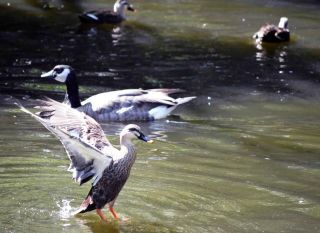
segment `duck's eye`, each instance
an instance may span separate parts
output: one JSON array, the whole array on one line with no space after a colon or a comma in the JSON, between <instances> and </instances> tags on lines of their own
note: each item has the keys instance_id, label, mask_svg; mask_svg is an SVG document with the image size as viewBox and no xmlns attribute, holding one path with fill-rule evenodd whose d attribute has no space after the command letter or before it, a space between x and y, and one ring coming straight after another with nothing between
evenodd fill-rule
<instances>
[{"instance_id":1,"label":"duck's eye","mask_svg":"<svg viewBox=\"0 0 320 233\"><path fill-rule=\"evenodd\" d=\"M64 69L62 68L57 68L56 67L55 72L58 74L62 73Z\"/></svg>"}]
</instances>

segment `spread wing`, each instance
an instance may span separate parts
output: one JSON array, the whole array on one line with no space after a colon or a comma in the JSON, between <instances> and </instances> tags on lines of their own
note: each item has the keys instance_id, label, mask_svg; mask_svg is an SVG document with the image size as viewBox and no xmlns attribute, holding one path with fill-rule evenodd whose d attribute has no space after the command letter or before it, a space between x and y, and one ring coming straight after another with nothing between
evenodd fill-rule
<instances>
[{"instance_id":1,"label":"spread wing","mask_svg":"<svg viewBox=\"0 0 320 233\"><path fill-rule=\"evenodd\" d=\"M65 104L57 102L51 99L48 99L40 102L42 106L38 107L41 111L36 114L31 113L20 104L18 104L23 111L29 114L41 123L61 141L66 151L71 162L70 166L68 170L73 172L73 177L80 185L94 178L94 184L99 180L106 167L108 167L112 160L112 155L116 149L113 147L107 139L100 125L90 117L76 110L71 108Z\"/></svg>"}]
</instances>

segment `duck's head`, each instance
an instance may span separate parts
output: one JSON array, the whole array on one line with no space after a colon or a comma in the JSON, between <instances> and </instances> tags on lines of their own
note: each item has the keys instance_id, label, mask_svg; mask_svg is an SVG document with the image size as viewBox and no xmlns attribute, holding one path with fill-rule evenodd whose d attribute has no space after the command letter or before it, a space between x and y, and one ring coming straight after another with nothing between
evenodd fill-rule
<instances>
[{"instance_id":1,"label":"duck's head","mask_svg":"<svg viewBox=\"0 0 320 233\"><path fill-rule=\"evenodd\" d=\"M42 78L52 78L60 82L61 82L65 83L70 76L75 74L74 73L73 68L67 65L57 65L51 70L47 72L42 74L41 77Z\"/></svg>"},{"instance_id":2,"label":"duck's head","mask_svg":"<svg viewBox=\"0 0 320 233\"><path fill-rule=\"evenodd\" d=\"M126 126L125 126L123 130L121 131L120 136L122 140L129 139L134 139L136 138L145 142L152 143L153 143L153 140L149 139L148 137L143 134L139 126L134 124L130 124Z\"/></svg>"},{"instance_id":3,"label":"duck's head","mask_svg":"<svg viewBox=\"0 0 320 233\"><path fill-rule=\"evenodd\" d=\"M286 29L288 28L288 18L286 17L281 17L278 25L279 28Z\"/></svg>"},{"instance_id":4,"label":"duck's head","mask_svg":"<svg viewBox=\"0 0 320 233\"><path fill-rule=\"evenodd\" d=\"M117 0L114 5L114 12L119 13L117 14L123 15L125 10L126 9L130 11L133 11L134 13L135 10L131 4L126 0Z\"/></svg>"}]
</instances>

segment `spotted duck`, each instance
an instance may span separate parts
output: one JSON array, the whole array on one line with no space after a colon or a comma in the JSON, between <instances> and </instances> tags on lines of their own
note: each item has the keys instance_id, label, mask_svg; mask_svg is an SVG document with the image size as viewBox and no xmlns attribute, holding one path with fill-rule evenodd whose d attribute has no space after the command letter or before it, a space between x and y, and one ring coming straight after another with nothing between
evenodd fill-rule
<instances>
[{"instance_id":1,"label":"spotted duck","mask_svg":"<svg viewBox=\"0 0 320 233\"><path fill-rule=\"evenodd\" d=\"M290 40L290 33L288 27L288 18L284 17L281 17L278 26L273 25L269 24L262 26L259 31L254 34L253 37L255 39L257 43L266 42L286 42Z\"/></svg>"},{"instance_id":2,"label":"spotted duck","mask_svg":"<svg viewBox=\"0 0 320 233\"><path fill-rule=\"evenodd\" d=\"M86 12L83 14L79 15L79 18L82 23L99 24L107 23L108 24L116 24L120 23L127 18L125 16L125 12L126 10L133 11L134 13L135 10L131 4L129 4L127 0L117 0L114 5L113 11L111 10L95 10Z\"/></svg>"},{"instance_id":3,"label":"spotted duck","mask_svg":"<svg viewBox=\"0 0 320 233\"><path fill-rule=\"evenodd\" d=\"M168 115L180 105L190 101L196 97L173 98L168 95L182 91L179 89L151 89L147 90L139 89L130 89L115 91L101 93L92 96L82 102L80 101L79 94L78 84L75 72L69 65L57 65L50 71L41 75L41 77L52 78L60 82L65 83L67 90L65 101L70 102L71 107L83 112L100 122L105 121L151 121L167 117Z\"/></svg>"},{"instance_id":4,"label":"spotted duck","mask_svg":"<svg viewBox=\"0 0 320 233\"><path fill-rule=\"evenodd\" d=\"M136 156L136 151L131 139L138 139L150 143L154 142L142 133L140 127L134 124L130 124L124 127L120 134L120 150L116 149L108 140L101 127L94 119L87 115L72 108L64 103L60 103L51 99L41 100L41 106L36 107L41 111L35 114L26 109L19 103L16 104L25 112L29 114L42 124L59 139L64 147L71 162L68 171L72 172L73 179L81 185L92 179L92 186L88 194L78 210L73 213L77 214L95 210L102 220L107 220L101 209L107 206L115 219L120 220L119 216L113 208L117 197L129 177L131 168L135 162Z\"/></svg>"}]
</instances>

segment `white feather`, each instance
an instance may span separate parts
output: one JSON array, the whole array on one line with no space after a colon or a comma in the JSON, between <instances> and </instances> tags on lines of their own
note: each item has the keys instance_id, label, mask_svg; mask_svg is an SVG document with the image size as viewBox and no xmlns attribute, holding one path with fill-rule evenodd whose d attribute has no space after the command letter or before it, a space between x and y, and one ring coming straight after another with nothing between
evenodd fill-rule
<instances>
[{"instance_id":1,"label":"white feather","mask_svg":"<svg viewBox=\"0 0 320 233\"><path fill-rule=\"evenodd\" d=\"M87 15L87 16L95 20L98 20L98 17L93 14L89 13L85 15Z\"/></svg>"},{"instance_id":2,"label":"white feather","mask_svg":"<svg viewBox=\"0 0 320 233\"><path fill-rule=\"evenodd\" d=\"M150 110L149 109L149 113L154 119L158 119L165 118L168 114L169 116L170 112L174 110L177 106L169 107L169 108L166 106L159 106L154 108Z\"/></svg>"},{"instance_id":3,"label":"white feather","mask_svg":"<svg viewBox=\"0 0 320 233\"><path fill-rule=\"evenodd\" d=\"M117 114L122 114L132 109L134 107L132 106L128 107L124 107L116 111Z\"/></svg>"}]
</instances>

